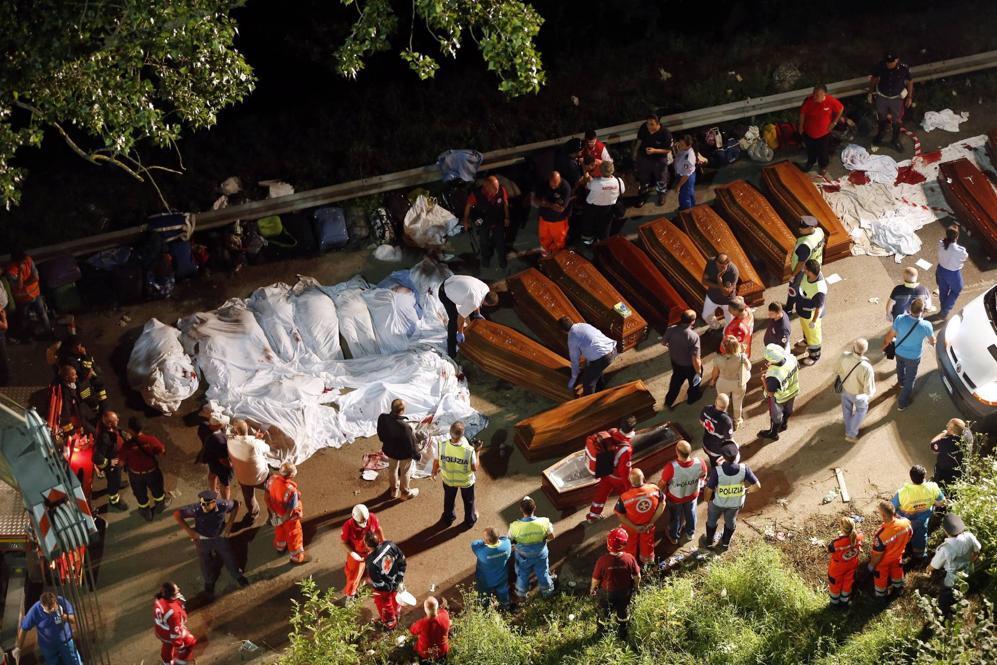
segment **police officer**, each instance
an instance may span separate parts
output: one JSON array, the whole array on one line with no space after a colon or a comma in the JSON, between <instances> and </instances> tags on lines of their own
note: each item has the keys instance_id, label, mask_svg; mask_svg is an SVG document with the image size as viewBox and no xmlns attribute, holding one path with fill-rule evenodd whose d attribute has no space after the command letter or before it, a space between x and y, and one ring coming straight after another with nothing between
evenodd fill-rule
<instances>
[{"instance_id":1,"label":"police officer","mask_svg":"<svg viewBox=\"0 0 997 665\"><path fill-rule=\"evenodd\" d=\"M788 291L787 301L784 308L787 313L794 312L799 287L802 280L805 262L812 259L822 266L823 260L823 252L826 241L826 236L815 217L807 215L801 217L798 227L799 236L789 257L792 274Z\"/></svg>"},{"instance_id":2,"label":"police officer","mask_svg":"<svg viewBox=\"0 0 997 665\"><path fill-rule=\"evenodd\" d=\"M878 118L878 131L873 140L874 146L882 143L887 125L892 125L891 146L900 153L904 149L900 141L900 134L904 112L912 106L913 80L908 65L900 61L899 57L892 53L887 53L882 61L876 65L870 73L869 101L874 104Z\"/></svg>"},{"instance_id":3,"label":"police officer","mask_svg":"<svg viewBox=\"0 0 997 665\"><path fill-rule=\"evenodd\" d=\"M627 545L625 551L639 560L642 565L651 565L654 560L655 524L662 515L666 505L662 491L656 484L645 483L644 472L639 469L631 469L629 476L630 489L621 494L614 510L628 536Z\"/></svg>"},{"instance_id":4,"label":"police officer","mask_svg":"<svg viewBox=\"0 0 997 665\"><path fill-rule=\"evenodd\" d=\"M125 440L124 434L119 427L119 417L115 411L105 411L102 415L97 430L97 434L93 457L93 463L105 476L107 484L108 507L118 511L128 511L128 505L120 496L120 490L122 486L122 467L119 455Z\"/></svg>"},{"instance_id":5,"label":"police officer","mask_svg":"<svg viewBox=\"0 0 997 665\"><path fill-rule=\"evenodd\" d=\"M515 548L516 593L521 599L525 599L529 591L531 575L535 575L542 595L549 596L554 592L553 581L549 568L549 555L547 543L553 538L553 526L548 518L535 516L536 504L532 497L526 496L520 502L520 508L523 516L509 526L509 536Z\"/></svg>"},{"instance_id":6,"label":"police officer","mask_svg":"<svg viewBox=\"0 0 997 665\"><path fill-rule=\"evenodd\" d=\"M456 520L455 507L456 496L459 490L463 502L464 516L463 528L471 528L478 519L478 514L475 510L475 472L478 467L477 454L464 436L465 427L463 422L457 421L450 426L450 437L441 437L437 442L437 456L434 461L432 474L433 480L442 475L444 491L444 507L440 522L449 527Z\"/></svg>"},{"instance_id":7,"label":"police officer","mask_svg":"<svg viewBox=\"0 0 997 665\"><path fill-rule=\"evenodd\" d=\"M76 335L70 335L68 339L60 346L58 356L58 365L62 366L67 365L73 366L77 373L78 391L79 397L94 409L100 409L107 399L107 393L102 380L98 375L96 365L93 356L88 353L80 337Z\"/></svg>"},{"instance_id":8,"label":"police officer","mask_svg":"<svg viewBox=\"0 0 997 665\"><path fill-rule=\"evenodd\" d=\"M199 503L181 507L173 512L173 517L194 544L200 561L205 593L209 595L213 594L220 569L215 562L216 558L220 559L231 575L242 587L248 586L249 581L239 567L227 536L234 521L239 502L220 500L216 493L206 489L198 494ZM193 520L193 528L188 524L187 520Z\"/></svg>"},{"instance_id":9,"label":"police officer","mask_svg":"<svg viewBox=\"0 0 997 665\"><path fill-rule=\"evenodd\" d=\"M486 597L492 594L496 596L501 607L507 608L510 603L508 572L507 564L512 554L512 546L510 538L506 536L499 536L493 527L487 527L484 531L482 539L475 540L471 544L471 549L476 558L476 588L479 594Z\"/></svg>"},{"instance_id":10,"label":"police officer","mask_svg":"<svg viewBox=\"0 0 997 665\"><path fill-rule=\"evenodd\" d=\"M764 357L767 365L764 377L763 391L767 398L771 424L769 429L758 433L759 437L775 440L779 440L779 434L787 429L789 419L793 412L795 398L800 392L798 379L799 367L796 357L777 344L768 344L765 349Z\"/></svg>"},{"instance_id":11,"label":"police officer","mask_svg":"<svg viewBox=\"0 0 997 665\"><path fill-rule=\"evenodd\" d=\"M928 535L928 524L935 508L942 508L945 503L945 495L935 482L925 481L926 469L920 465L913 465L909 472L910 482L905 483L890 500L900 516L909 519L913 531L909 543L912 559L924 559Z\"/></svg>"},{"instance_id":12,"label":"police officer","mask_svg":"<svg viewBox=\"0 0 997 665\"><path fill-rule=\"evenodd\" d=\"M493 253L497 253L500 268L507 268L506 232L510 225L508 193L495 176L488 176L483 182L468 198L465 207L462 223L465 230L469 232L471 224L470 216L473 210L478 216L475 222L480 245L479 249L482 267L488 267Z\"/></svg>"},{"instance_id":13,"label":"police officer","mask_svg":"<svg viewBox=\"0 0 997 665\"><path fill-rule=\"evenodd\" d=\"M736 526L736 518L745 501L749 488L761 489L761 483L746 464L735 462L738 452L736 446L728 445L723 450L723 463L710 471L703 497L708 504L706 531L703 543L707 548L717 546L716 531L720 518L723 517L724 527L719 543L722 548L728 548Z\"/></svg>"},{"instance_id":14,"label":"police officer","mask_svg":"<svg viewBox=\"0 0 997 665\"><path fill-rule=\"evenodd\" d=\"M824 315L828 287L821 270L820 262L810 258L804 265L804 271L797 295L796 310L800 318L804 338L797 346L805 345L809 356L801 361L806 365L812 365L820 359L822 340L822 325L821 320Z\"/></svg>"}]
</instances>

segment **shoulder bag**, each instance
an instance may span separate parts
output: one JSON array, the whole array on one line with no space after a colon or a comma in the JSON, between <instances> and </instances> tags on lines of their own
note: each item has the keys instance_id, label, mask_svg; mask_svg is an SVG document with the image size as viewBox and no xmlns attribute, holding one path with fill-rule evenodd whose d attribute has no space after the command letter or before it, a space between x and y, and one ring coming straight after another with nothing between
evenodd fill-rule
<instances>
[{"instance_id":1,"label":"shoulder bag","mask_svg":"<svg viewBox=\"0 0 997 665\"><path fill-rule=\"evenodd\" d=\"M920 319L916 319L915 322L911 328L898 343L892 341L884 350L885 357L891 360L895 359L897 346L903 343L912 333L918 326Z\"/></svg>"},{"instance_id":2,"label":"shoulder bag","mask_svg":"<svg viewBox=\"0 0 997 665\"><path fill-rule=\"evenodd\" d=\"M858 366L862 364L863 360L861 360L853 366L848 372L843 379L839 376L836 376L833 386L833 389L836 394L839 394L843 392L843 385Z\"/></svg>"}]
</instances>

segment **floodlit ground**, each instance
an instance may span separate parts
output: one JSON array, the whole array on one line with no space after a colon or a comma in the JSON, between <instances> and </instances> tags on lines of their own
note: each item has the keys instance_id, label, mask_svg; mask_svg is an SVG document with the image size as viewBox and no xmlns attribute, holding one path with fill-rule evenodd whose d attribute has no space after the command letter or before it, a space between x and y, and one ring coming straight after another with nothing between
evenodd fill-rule
<instances>
[{"instance_id":1,"label":"floodlit ground","mask_svg":"<svg viewBox=\"0 0 997 665\"><path fill-rule=\"evenodd\" d=\"M322 451L300 467L299 479L304 498L307 565L292 567L271 550L272 529L259 523L233 536L253 585L241 590L223 572L216 599L208 605L196 597L202 585L193 548L168 514L149 524L134 512L108 514L107 543L99 574L101 600L107 621L106 639L113 664L158 663L159 644L151 631L151 599L162 580L178 581L190 600L190 628L199 637L198 662L204 665L241 662L269 656L284 645L295 580L311 574L324 586L342 587L344 554L338 530L354 503L363 502L379 515L385 532L409 557L407 585L419 598L433 585L443 591L472 580L474 563L468 543L480 533L436 528L443 498L439 482L417 480L420 496L407 504L389 500L384 493L387 481L363 482L358 473L362 454L380 447L374 438L338 449ZM925 351L914 408L897 413L894 365L878 352L887 326L882 305L869 302L875 296L883 303L911 258L899 265L891 258L850 257L826 266L826 274L837 273L843 280L830 288L823 361L802 371L797 414L780 442L765 443L754 436L768 425L756 371L746 399L746 422L738 437L744 458L760 478L764 490L749 497L736 540L760 535L768 529L796 534L817 514L840 513L840 500L821 506L821 499L837 485L832 468L842 467L856 512L868 513L872 502L898 488L912 463L933 464L928 441L956 411L938 378L934 353ZM247 268L237 279L217 275L178 290L177 300L81 315L79 328L107 373L116 372L119 380L111 380L112 403L124 415L148 415L149 430L167 442L166 481L177 505L190 502L205 485L205 469L193 463L199 444L195 435L197 401L189 400L174 418L153 417L124 385L123 370L132 342L147 319L154 316L167 322L276 281L293 282L297 274L310 274L329 284L361 272L373 282L398 266L374 261L367 250ZM588 578L592 551L599 548L614 519L583 529L584 510L563 516L555 512L539 489L539 472L554 460L528 464L512 443L512 424L553 404L470 366L466 369L474 406L491 417L490 427L479 435L485 443L477 491L480 526L503 527L517 516L517 501L527 493L537 498L540 512L556 521L552 560L563 582ZM857 444L844 442L839 400L829 387L839 353L860 334L870 339L879 388ZM669 358L654 333L640 347L621 356L610 369L611 384L642 378L661 401L670 373ZM42 345L10 346L15 380L22 385L44 385L49 379ZM922 137L926 151L987 130L994 108L973 106L973 116L958 136L937 131ZM993 284L994 272L974 244L960 306ZM669 418L683 425L699 441L698 411L704 402L658 413L655 422ZM758 183L758 167L741 161L720 174L715 184L743 177ZM925 250L920 256L932 263L941 223L921 230ZM625 227L625 234L655 214L650 204ZM517 249L528 249L535 237L530 228L519 234ZM785 299L785 286L768 288L766 301ZM510 309L494 316L525 331ZM238 653L244 639L263 648L253 655ZM717 336L704 342L704 351L713 354ZM700 189L700 202L712 200L712 192ZM762 332L758 332L754 347L758 359ZM840 166L832 165L832 175L840 175ZM934 288L931 274L922 280ZM668 554L666 541L657 552Z\"/></svg>"}]
</instances>

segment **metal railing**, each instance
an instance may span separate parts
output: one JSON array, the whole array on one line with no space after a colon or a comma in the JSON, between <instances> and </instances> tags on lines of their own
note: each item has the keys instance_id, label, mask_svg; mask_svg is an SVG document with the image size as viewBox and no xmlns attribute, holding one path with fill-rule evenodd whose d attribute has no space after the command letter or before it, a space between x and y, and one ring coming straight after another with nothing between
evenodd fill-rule
<instances>
[{"instance_id":1,"label":"metal railing","mask_svg":"<svg viewBox=\"0 0 997 665\"><path fill-rule=\"evenodd\" d=\"M251 220L320 206L364 196L413 187L440 180L440 173L435 164L300 192L285 196L257 201L193 214L196 230L208 230L222 227L240 219ZM798 107L811 88L795 90L756 98L750 98L716 106L664 116L662 121L672 132L716 125L733 120ZM31 253L37 261L63 254L80 255L131 243L139 238L145 227L139 226L34 249ZM997 50L944 60L912 67L912 74L917 82L979 71L997 67ZM487 152L479 170L491 170L519 163L533 152L561 145L569 139L582 136L575 134L553 139ZM597 130L601 140L607 143L620 143L634 140L643 120ZM868 76L828 84L828 91L835 96L846 97L865 93L868 88Z\"/></svg>"}]
</instances>

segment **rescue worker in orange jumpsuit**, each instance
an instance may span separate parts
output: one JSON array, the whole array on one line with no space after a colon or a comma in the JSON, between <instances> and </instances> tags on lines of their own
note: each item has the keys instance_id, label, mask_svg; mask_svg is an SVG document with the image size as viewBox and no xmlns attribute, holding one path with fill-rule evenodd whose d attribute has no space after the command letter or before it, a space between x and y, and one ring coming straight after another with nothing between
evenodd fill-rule
<instances>
[{"instance_id":1,"label":"rescue worker in orange jumpsuit","mask_svg":"<svg viewBox=\"0 0 997 665\"><path fill-rule=\"evenodd\" d=\"M662 515L666 505L662 491L657 485L645 482L643 471L639 469L632 469L629 474L629 481L631 488L621 494L615 508L615 512L628 536L625 552L635 556L643 566L654 564L655 524Z\"/></svg>"},{"instance_id":2,"label":"rescue worker in orange jumpsuit","mask_svg":"<svg viewBox=\"0 0 997 665\"><path fill-rule=\"evenodd\" d=\"M6 268L5 272L10 284L19 319L20 336L26 339L31 337L30 322L30 312L34 312L47 335L51 330L51 325L44 299L41 294L39 273L33 259L21 249L17 248L11 252L12 261Z\"/></svg>"},{"instance_id":3,"label":"rescue worker in orange jumpsuit","mask_svg":"<svg viewBox=\"0 0 997 665\"><path fill-rule=\"evenodd\" d=\"M353 598L356 594L363 579L365 571L365 558L371 551L366 544L365 537L368 532L373 533L377 538L378 542L383 542L384 536L376 515L372 514L364 504L358 504L353 508L351 518L344 522L341 533L341 540L347 552L347 556L344 570L345 576L344 593L347 598Z\"/></svg>"},{"instance_id":4,"label":"rescue worker in orange jumpsuit","mask_svg":"<svg viewBox=\"0 0 997 665\"><path fill-rule=\"evenodd\" d=\"M632 451L631 442L634 436L636 427L636 418L631 416L622 422L620 428L612 428L607 432L617 447L614 453L600 453L600 457L604 455L611 459L612 471L607 475L600 475L599 470L602 461L593 457L587 444L586 453L590 469L599 480L593 500L586 518L587 523L592 523L603 518L602 514L606 502L611 494L621 494L630 488L628 479L631 466Z\"/></svg>"},{"instance_id":5,"label":"rescue worker in orange jumpsuit","mask_svg":"<svg viewBox=\"0 0 997 665\"><path fill-rule=\"evenodd\" d=\"M877 531L872 542L872 554L867 568L874 574L875 596L880 599L885 599L890 590L898 592L904 587L904 572L902 560L905 549L913 534L912 525L908 519L896 516L896 509L890 501L881 501L878 506L878 511L883 522Z\"/></svg>"},{"instance_id":6,"label":"rescue worker in orange jumpsuit","mask_svg":"<svg viewBox=\"0 0 997 665\"><path fill-rule=\"evenodd\" d=\"M832 608L848 609L850 603L856 570L858 566L864 538L862 533L858 531L852 518L843 515L840 520L840 535L827 545L827 550L831 555L828 566L828 590Z\"/></svg>"},{"instance_id":7,"label":"rescue worker in orange jumpsuit","mask_svg":"<svg viewBox=\"0 0 997 665\"><path fill-rule=\"evenodd\" d=\"M279 552L288 552L291 563L297 564L305 562L302 525L303 506L299 489L294 479L297 472L296 466L290 462L286 462L281 465L278 473L271 475L265 497L274 527L273 546Z\"/></svg>"},{"instance_id":8,"label":"rescue worker in orange jumpsuit","mask_svg":"<svg viewBox=\"0 0 997 665\"><path fill-rule=\"evenodd\" d=\"M185 607L185 600L178 585L172 582L165 582L155 597L154 606L154 629L156 637L162 642L161 653L162 665L187 665L197 641L187 628L187 613Z\"/></svg>"}]
</instances>

